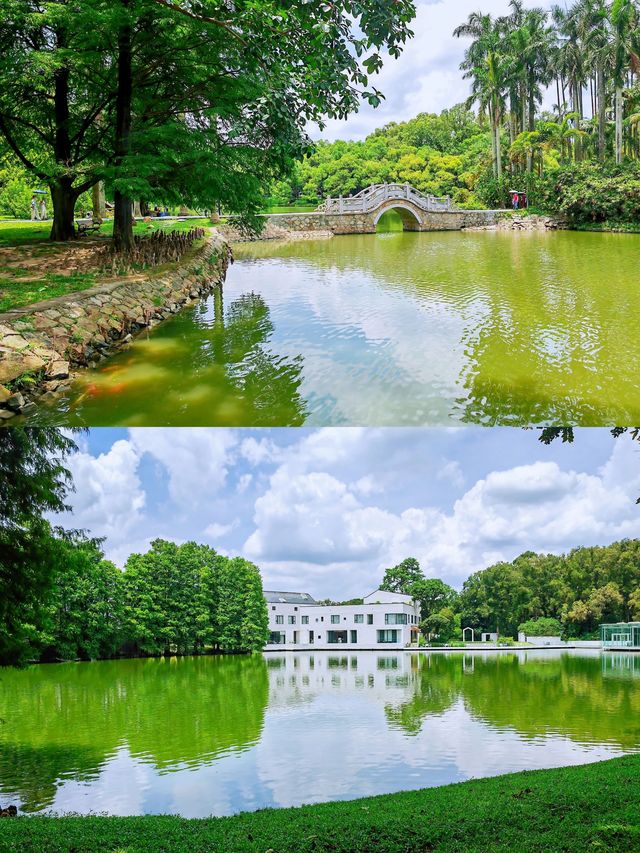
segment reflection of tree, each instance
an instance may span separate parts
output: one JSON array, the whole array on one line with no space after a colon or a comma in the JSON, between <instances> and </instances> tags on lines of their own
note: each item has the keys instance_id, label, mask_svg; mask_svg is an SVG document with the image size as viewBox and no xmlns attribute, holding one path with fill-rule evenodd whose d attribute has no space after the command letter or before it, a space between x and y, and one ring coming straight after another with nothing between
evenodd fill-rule
<instances>
[{"instance_id":1,"label":"reflection of tree","mask_svg":"<svg viewBox=\"0 0 640 853\"><path fill-rule=\"evenodd\" d=\"M414 735L419 733L426 718L433 715L442 714L452 706L458 697L463 673L459 656L453 658L443 654L429 655L411 655L411 673L408 686L413 692L409 700L398 705L389 705L385 707L385 715L390 725L395 728L400 728L407 734Z\"/></svg>"},{"instance_id":2,"label":"reflection of tree","mask_svg":"<svg viewBox=\"0 0 640 853\"><path fill-rule=\"evenodd\" d=\"M303 357L288 358L271 352L267 346L274 329L268 306L259 294L247 293L234 300L224 313L222 288L217 288L214 297L214 324L203 333L205 341L199 350L195 363L199 367L209 366L211 359L217 364L225 366L225 379L249 405L251 413L246 416L246 423L258 426L279 425L300 426L306 418L305 404L298 391L302 381Z\"/></svg>"},{"instance_id":3,"label":"reflection of tree","mask_svg":"<svg viewBox=\"0 0 640 853\"><path fill-rule=\"evenodd\" d=\"M640 411L635 398L636 363L625 351L623 341L634 338L639 297L630 284L634 276L629 244L617 244L620 250L619 285L613 294L600 286L609 276L613 247L608 240L594 242L593 235L560 234L496 235L484 245L493 258L481 257L476 276L476 293L483 307L481 319L468 325L464 338L465 362L461 378L465 393L455 403L461 420L469 423L519 425L555 423L579 423L585 426L635 422Z\"/></svg>"},{"instance_id":4,"label":"reflection of tree","mask_svg":"<svg viewBox=\"0 0 640 853\"><path fill-rule=\"evenodd\" d=\"M640 746L640 728L637 721L640 710L640 692L631 680L603 678L599 658L564 655L558 658L526 660L515 654L502 654L476 661L473 678L465 679L463 693L466 706L470 712L492 726L515 730L524 736L532 738L555 733L579 742L617 744L624 749Z\"/></svg>"},{"instance_id":5,"label":"reflection of tree","mask_svg":"<svg viewBox=\"0 0 640 853\"><path fill-rule=\"evenodd\" d=\"M6 721L0 728L0 791L20 795L25 809L49 808L54 800L56 780L62 777L92 778L121 745L162 771L169 772L178 765L197 766L231 750L241 750L256 742L260 735L268 698L267 669L261 656L214 657L117 661L72 665L40 666L24 671L3 671L0 698L0 717Z\"/></svg>"},{"instance_id":6,"label":"reflection of tree","mask_svg":"<svg viewBox=\"0 0 640 853\"><path fill-rule=\"evenodd\" d=\"M336 238L319 246L317 241L300 241L275 248L266 242L241 249L240 258L281 257L348 275L352 272L372 278L382 291L398 293L425 314L425 328L434 309L451 324L451 342L446 356L459 372L458 392L452 415L468 423L515 425L566 423L597 425L640 421L640 409L636 394L638 363L636 352L629 353L628 341L637 339L640 310L640 291L635 287L637 243L619 235L560 233L452 233L396 234L383 238L366 235ZM428 363L431 352L429 339L416 341L416 350ZM388 327L391 340L402 339L405 329ZM615 287L605 288L602 283L610 280L615 266ZM433 370L436 375L443 370L436 353ZM381 296L372 291L371 304L375 307Z\"/></svg>"},{"instance_id":7,"label":"reflection of tree","mask_svg":"<svg viewBox=\"0 0 640 853\"><path fill-rule=\"evenodd\" d=\"M557 734L580 743L612 743L624 748L640 747L640 693L632 673L640 674L640 661L636 664L618 660L615 666L601 664L600 658L565 655L547 658L505 653L485 657L447 653L413 655L411 659L410 699L398 705L388 705L384 710L389 724L411 735L418 734L428 717L444 713L461 696L469 713L492 727L516 731L522 736L531 738Z\"/></svg>"}]
</instances>

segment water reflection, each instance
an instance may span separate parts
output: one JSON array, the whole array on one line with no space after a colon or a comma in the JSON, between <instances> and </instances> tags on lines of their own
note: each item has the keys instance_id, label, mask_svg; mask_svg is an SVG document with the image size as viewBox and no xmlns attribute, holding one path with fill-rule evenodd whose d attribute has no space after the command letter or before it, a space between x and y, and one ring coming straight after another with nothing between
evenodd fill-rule
<instances>
[{"instance_id":1,"label":"water reflection","mask_svg":"<svg viewBox=\"0 0 640 853\"><path fill-rule=\"evenodd\" d=\"M637 377L640 367L640 290L636 287L639 235L571 233L447 233L419 234L402 232L283 243L267 242L240 246L225 287L226 311L219 294L167 321L105 367L89 373L53 411L36 413L33 420L97 424L202 425L441 425L457 421L490 425L562 423L605 425L636 422L640 417Z\"/></svg>"},{"instance_id":2,"label":"water reflection","mask_svg":"<svg viewBox=\"0 0 640 853\"><path fill-rule=\"evenodd\" d=\"M27 811L106 811L117 814L173 812L189 816L233 813L241 810L347 798L440 784L521 769L582 763L640 749L640 697L635 680L640 672L640 656L544 651L490 654L347 653L287 654L248 658L196 658L40 666L20 672L2 671L0 686L0 790L4 802L12 801Z\"/></svg>"},{"instance_id":3,"label":"water reflection","mask_svg":"<svg viewBox=\"0 0 640 853\"><path fill-rule=\"evenodd\" d=\"M223 424L264 426L286 424L294 427L305 421L305 404L300 394L303 360L301 356L283 357L268 347L275 328L263 296L247 291L225 301L223 289L217 289L209 298L135 340L131 347L95 370L85 371L70 392L33 416L34 422L103 425L200 425Z\"/></svg>"}]
</instances>

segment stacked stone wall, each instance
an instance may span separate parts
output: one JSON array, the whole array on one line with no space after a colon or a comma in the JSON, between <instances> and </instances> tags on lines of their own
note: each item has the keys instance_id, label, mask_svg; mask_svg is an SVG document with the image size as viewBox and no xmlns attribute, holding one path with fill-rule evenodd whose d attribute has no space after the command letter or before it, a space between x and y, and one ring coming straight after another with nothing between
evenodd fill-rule
<instances>
[{"instance_id":1,"label":"stacked stone wall","mask_svg":"<svg viewBox=\"0 0 640 853\"><path fill-rule=\"evenodd\" d=\"M0 314L0 424L9 421L17 414L28 414L36 408L34 401L43 393L58 393L70 382L75 368L95 364L131 340L134 334L176 313L187 304L206 295L223 282L231 256L230 246L220 234L214 234L185 261L161 274L150 274L140 280L121 280Z\"/></svg>"}]
</instances>

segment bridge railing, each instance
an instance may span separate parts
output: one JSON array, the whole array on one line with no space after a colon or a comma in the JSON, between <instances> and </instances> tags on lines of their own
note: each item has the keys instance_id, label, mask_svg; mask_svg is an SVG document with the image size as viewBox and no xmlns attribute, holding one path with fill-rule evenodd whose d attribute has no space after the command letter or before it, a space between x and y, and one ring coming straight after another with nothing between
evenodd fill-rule
<instances>
[{"instance_id":1,"label":"bridge railing","mask_svg":"<svg viewBox=\"0 0 640 853\"><path fill-rule=\"evenodd\" d=\"M430 212L447 212L453 209L450 197L443 197L439 198L424 194L408 183L403 184L382 184L372 185L364 189L354 196L333 198L327 198L324 203L319 206L318 210L334 214L349 214L370 212L376 209L385 202L395 202L409 201L421 209Z\"/></svg>"}]
</instances>

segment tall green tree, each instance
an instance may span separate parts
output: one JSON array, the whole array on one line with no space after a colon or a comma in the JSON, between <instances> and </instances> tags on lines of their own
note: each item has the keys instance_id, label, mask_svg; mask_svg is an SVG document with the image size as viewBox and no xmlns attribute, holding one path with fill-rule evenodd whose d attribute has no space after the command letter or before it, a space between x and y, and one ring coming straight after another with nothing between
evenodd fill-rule
<instances>
[{"instance_id":1,"label":"tall green tree","mask_svg":"<svg viewBox=\"0 0 640 853\"><path fill-rule=\"evenodd\" d=\"M117 652L123 639L122 600L122 572L112 563L105 560L99 542L77 534L60 539L60 552L59 561L65 568L56 575L38 640L40 655L44 660L69 659L94 659L111 657Z\"/></svg>"},{"instance_id":2,"label":"tall green tree","mask_svg":"<svg viewBox=\"0 0 640 853\"><path fill-rule=\"evenodd\" d=\"M416 583L425 580L424 575L417 559L413 557L408 557L396 566L386 569L380 589L392 592L396 592L406 594L412 594L411 591Z\"/></svg>"},{"instance_id":3,"label":"tall green tree","mask_svg":"<svg viewBox=\"0 0 640 853\"><path fill-rule=\"evenodd\" d=\"M108 153L107 117L115 97L115 85L112 60L104 45L104 34L112 31L111 14L104 0L83 0L81 4L58 0L42 3L37 0L5 0L0 15L0 133L17 160L29 173L33 181L48 186L53 204L52 240L67 240L74 236L74 211L77 198L97 181Z\"/></svg>"},{"instance_id":4,"label":"tall green tree","mask_svg":"<svg viewBox=\"0 0 640 853\"><path fill-rule=\"evenodd\" d=\"M225 651L260 651L268 640L268 614L259 572L256 565L240 557L224 560L219 569L218 639L219 648Z\"/></svg>"},{"instance_id":5,"label":"tall green tree","mask_svg":"<svg viewBox=\"0 0 640 853\"><path fill-rule=\"evenodd\" d=\"M69 508L66 502L72 487L72 478L66 466L67 461L77 448L72 438L58 430L17 427L4 430L0 444L0 585L3 591L0 603L0 664L21 664L28 653L29 643L33 638L57 572L62 570L60 544L44 514L61 512Z\"/></svg>"}]
</instances>

